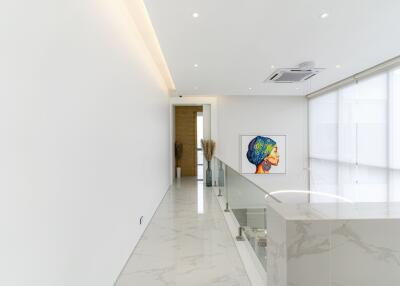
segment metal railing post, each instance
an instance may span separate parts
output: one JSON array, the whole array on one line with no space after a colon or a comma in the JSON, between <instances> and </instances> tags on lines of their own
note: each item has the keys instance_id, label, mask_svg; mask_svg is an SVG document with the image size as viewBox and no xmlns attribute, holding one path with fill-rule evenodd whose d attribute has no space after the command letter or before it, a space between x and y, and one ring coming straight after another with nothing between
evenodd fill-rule
<instances>
[{"instance_id":1,"label":"metal railing post","mask_svg":"<svg viewBox=\"0 0 400 286\"><path fill-rule=\"evenodd\" d=\"M238 229L238 235L236 236L236 240L239 241L243 241L245 240L243 236L243 233L244 229L241 225Z\"/></svg>"},{"instance_id":2,"label":"metal railing post","mask_svg":"<svg viewBox=\"0 0 400 286\"><path fill-rule=\"evenodd\" d=\"M227 170L225 167L224 172L225 183L224 185L225 189L225 193L226 207L224 211L226 212L230 212L229 207L229 189L228 185L227 181L228 183L228 177Z\"/></svg>"},{"instance_id":3,"label":"metal railing post","mask_svg":"<svg viewBox=\"0 0 400 286\"><path fill-rule=\"evenodd\" d=\"M229 207L229 205L227 201L226 203L226 207L224 211L225 212L230 212Z\"/></svg>"}]
</instances>

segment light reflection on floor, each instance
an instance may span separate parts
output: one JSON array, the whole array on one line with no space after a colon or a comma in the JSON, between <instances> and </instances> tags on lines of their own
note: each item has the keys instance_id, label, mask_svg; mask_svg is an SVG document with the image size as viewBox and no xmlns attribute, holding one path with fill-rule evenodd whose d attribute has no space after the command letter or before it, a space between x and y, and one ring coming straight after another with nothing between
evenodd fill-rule
<instances>
[{"instance_id":1,"label":"light reflection on floor","mask_svg":"<svg viewBox=\"0 0 400 286\"><path fill-rule=\"evenodd\" d=\"M204 214L204 188L203 181L197 181L197 210L198 214Z\"/></svg>"},{"instance_id":2,"label":"light reflection on floor","mask_svg":"<svg viewBox=\"0 0 400 286\"><path fill-rule=\"evenodd\" d=\"M225 221L224 215L211 188L203 188L203 183L198 181L193 177L184 177L175 182L164 198L149 224L115 285L120 286L131 286L135 285L156 286L172 285L177 286L251 286L231 235Z\"/></svg>"}]
</instances>

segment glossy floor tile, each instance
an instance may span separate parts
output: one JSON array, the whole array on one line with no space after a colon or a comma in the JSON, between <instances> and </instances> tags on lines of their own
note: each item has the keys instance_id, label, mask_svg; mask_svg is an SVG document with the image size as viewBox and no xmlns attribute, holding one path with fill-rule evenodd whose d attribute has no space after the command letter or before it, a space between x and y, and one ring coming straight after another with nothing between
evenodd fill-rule
<instances>
[{"instance_id":1,"label":"glossy floor tile","mask_svg":"<svg viewBox=\"0 0 400 286\"><path fill-rule=\"evenodd\" d=\"M117 282L115 286L137 286L141 285L152 286L178 285L193 286L201 285L220 286L251 285L224 220L223 214L211 189L203 188L203 184L198 182L193 178L182 178L180 182L175 183L163 200Z\"/></svg>"}]
</instances>

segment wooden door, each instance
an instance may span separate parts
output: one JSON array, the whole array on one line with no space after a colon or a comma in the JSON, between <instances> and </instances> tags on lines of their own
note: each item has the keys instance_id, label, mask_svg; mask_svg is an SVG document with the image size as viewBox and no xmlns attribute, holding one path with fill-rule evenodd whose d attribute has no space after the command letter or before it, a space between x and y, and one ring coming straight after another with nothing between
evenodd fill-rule
<instances>
[{"instance_id":1,"label":"wooden door","mask_svg":"<svg viewBox=\"0 0 400 286\"><path fill-rule=\"evenodd\" d=\"M197 113L202 111L202 106L175 106L175 141L180 141L183 145L183 153L181 161L181 168L182 176L197 176L197 148L196 144L197 134Z\"/></svg>"}]
</instances>

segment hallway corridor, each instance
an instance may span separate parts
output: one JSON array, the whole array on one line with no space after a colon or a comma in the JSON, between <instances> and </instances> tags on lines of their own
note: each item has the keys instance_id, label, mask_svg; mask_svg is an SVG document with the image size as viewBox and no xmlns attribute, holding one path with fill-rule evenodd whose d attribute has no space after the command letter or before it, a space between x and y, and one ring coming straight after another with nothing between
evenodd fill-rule
<instances>
[{"instance_id":1,"label":"hallway corridor","mask_svg":"<svg viewBox=\"0 0 400 286\"><path fill-rule=\"evenodd\" d=\"M181 182L177 182L167 193L138 244L115 286L137 286L141 285L154 286L178 285L183 286L221 286L250 285L248 278L234 244L215 196L210 189L203 188L203 183L197 181L193 178L182 178Z\"/></svg>"}]
</instances>

